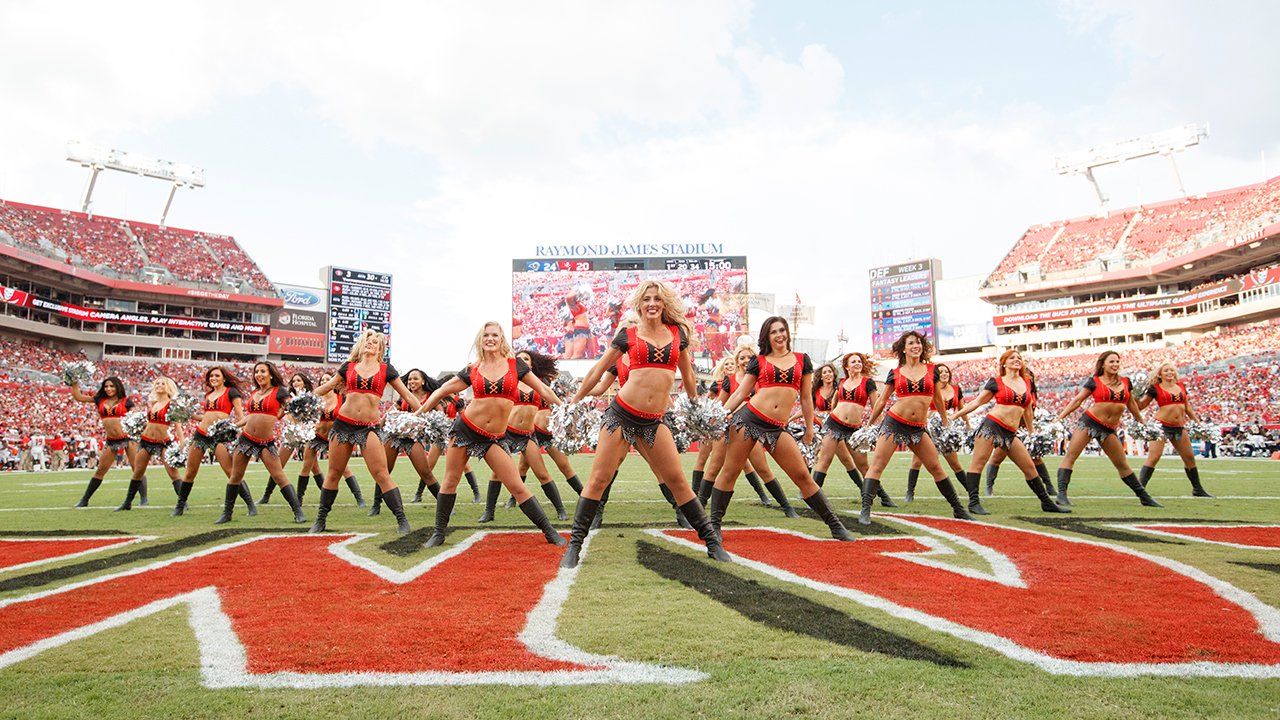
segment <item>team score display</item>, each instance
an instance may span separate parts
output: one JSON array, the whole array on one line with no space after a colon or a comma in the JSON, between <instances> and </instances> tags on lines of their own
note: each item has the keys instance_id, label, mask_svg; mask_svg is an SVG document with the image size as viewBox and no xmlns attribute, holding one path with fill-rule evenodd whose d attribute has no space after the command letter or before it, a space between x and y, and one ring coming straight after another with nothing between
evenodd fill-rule
<instances>
[{"instance_id":1,"label":"team score display","mask_svg":"<svg viewBox=\"0 0 1280 720\"><path fill-rule=\"evenodd\" d=\"M592 269L592 263L588 260L573 260L541 261L531 260L526 263L525 267L528 272L584 271L588 271Z\"/></svg>"},{"instance_id":2,"label":"team score display","mask_svg":"<svg viewBox=\"0 0 1280 720\"><path fill-rule=\"evenodd\" d=\"M727 270L732 268L732 261L727 258L673 258L665 260L666 270Z\"/></svg>"}]
</instances>

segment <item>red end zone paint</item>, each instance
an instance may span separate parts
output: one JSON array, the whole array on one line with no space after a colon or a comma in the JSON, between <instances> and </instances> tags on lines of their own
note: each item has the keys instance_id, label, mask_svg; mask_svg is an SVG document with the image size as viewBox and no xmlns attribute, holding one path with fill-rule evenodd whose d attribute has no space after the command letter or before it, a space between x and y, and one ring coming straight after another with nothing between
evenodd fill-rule
<instances>
[{"instance_id":1,"label":"red end zone paint","mask_svg":"<svg viewBox=\"0 0 1280 720\"><path fill-rule=\"evenodd\" d=\"M933 517L895 518L929 534L914 538L878 538L842 543L768 529L725 530L725 547L746 564L773 576L843 596L988 647L1056 673L1113 675L1164 674L1280 676L1280 613L1243 591L1185 565L1100 542L1069 539L1034 531ZM952 567L936 558L953 552L930 534L979 553L991 567L988 572ZM661 534L693 545L693 533L667 530Z\"/></svg>"},{"instance_id":2,"label":"red end zone paint","mask_svg":"<svg viewBox=\"0 0 1280 720\"><path fill-rule=\"evenodd\" d=\"M470 684L486 682L535 684L607 682L686 682L703 678L700 673L627 662L582 652L555 637L556 617L576 573L557 568L563 550L546 544L539 532L478 533L407 571L395 571L353 552L348 546L360 536L299 536L254 538L50 591L0 603L0 668L53 647L181 603L189 604L207 686L295 686L393 684Z\"/></svg>"},{"instance_id":3,"label":"red end zone paint","mask_svg":"<svg viewBox=\"0 0 1280 720\"><path fill-rule=\"evenodd\" d=\"M36 538L28 539L0 538L0 571L12 570L80 556L108 548L136 543L140 538L128 536L106 537Z\"/></svg>"},{"instance_id":4,"label":"red end zone paint","mask_svg":"<svg viewBox=\"0 0 1280 720\"><path fill-rule=\"evenodd\" d=\"M1194 525L1172 524L1143 524L1116 526L1160 535L1176 537L1180 539L1218 544L1247 549L1260 549L1275 550L1280 549L1280 525Z\"/></svg>"}]
</instances>

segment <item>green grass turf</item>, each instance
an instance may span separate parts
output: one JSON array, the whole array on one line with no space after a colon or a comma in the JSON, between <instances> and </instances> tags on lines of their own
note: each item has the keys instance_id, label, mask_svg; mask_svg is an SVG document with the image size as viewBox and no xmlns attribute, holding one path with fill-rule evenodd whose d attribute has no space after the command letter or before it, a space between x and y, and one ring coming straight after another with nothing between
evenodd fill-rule
<instances>
[{"instance_id":1,"label":"green grass turf","mask_svg":"<svg viewBox=\"0 0 1280 720\"><path fill-rule=\"evenodd\" d=\"M0 672L0 718L254 717L755 718L797 717L954 718L1239 718L1280 716L1280 681L1206 678L1085 678L1054 676L981 647L845 600L773 579L741 566L716 564L710 571L727 593L748 593L752 599L742 612L677 580L680 572L700 572L711 564L691 551L645 537L640 527L670 527L672 516L642 460L632 454L623 467L606 514L606 527L595 539L560 619L560 637L588 651L703 670L711 679L689 686L593 686L573 688L427 687L296 690L206 689L199 683L196 646L182 606L44 653ZM119 531L157 535L157 540L100 556L168 542L212 530L224 488L219 470L204 468L185 518L169 518L173 496L161 471L152 470L151 507L111 513L124 494L127 472L114 469L87 510L72 510L88 472L0 475L0 533L37 530ZM1210 460L1201 463L1205 484L1219 499L1192 499L1178 462L1165 458L1150 487L1166 508L1141 508L1104 460L1089 457L1078 463L1072 487L1076 519L1141 518L1280 522L1280 464L1270 461ZM1195 543L1157 544L1112 540L1193 565L1280 608L1280 566L1280 554ZM408 568L429 555L421 548L399 556L378 547L396 536L389 512L371 519L354 507L345 489L330 519L330 529L380 533L356 549L390 567ZM991 522L1044 529L1019 517L1044 517L1015 469L1006 466L987 505ZM741 479L728 521L789 528L824 537L826 529L815 519L788 520L757 502ZM292 519L278 493L255 519L238 507L234 528L279 528ZM320 618L315 607L273 608L268 577L263 579L263 610L295 617L299 635ZM471 504L464 484L448 545L475 528L480 506ZM926 477L907 513L945 515L947 508ZM854 486L838 468L825 487L839 508L853 513ZM899 455L885 475L887 489L899 500L905 488L906 457ZM431 525L435 506L428 501L408 508L415 530ZM500 510L492 529L529 527L519 509ZM401 462L394 475L409 496L417 485L408 462ZM247 477L257 498L266 474L255 464ZM319 495L312 489L304 499L312 516ZM585 478L590 457L573 459ZM373 483L355 466L368 497ZM0 593L2 599L31 592L29 588ZM560 483L571 513L574 493ZM24 572L0 572L0 581Z\"/></svg>"}]
</instances>

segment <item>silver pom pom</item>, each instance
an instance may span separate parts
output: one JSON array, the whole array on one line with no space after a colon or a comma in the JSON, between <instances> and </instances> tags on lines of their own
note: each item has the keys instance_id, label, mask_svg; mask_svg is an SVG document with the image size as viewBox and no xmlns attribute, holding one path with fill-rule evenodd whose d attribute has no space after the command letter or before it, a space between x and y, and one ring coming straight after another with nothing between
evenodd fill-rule
<instances>
[{"instance_id":1,"label":"silver pom pom","mask_svg":"<svg viewBox=\"0 0 1280 720\"><path fill-rule=\"evenodd\" d=\"M393 410L387 413L383 423L383 429L391 436L417 442L423 439L427 426L427 417L423 415Z\"/></svg>"},{"instance_id":2,"label":"silver pom pom","mask_svg":"<svg viewBox=\"0 0 1280 720\"><path fill-rule=\"evenodd\" d=\"M692 444L698 439L690 434L688 426L678 417L674 411L668 411L665 415L663 421L671 431L678 453L684 454Z\"/></svg>"},{"instance_id":3,"label":"silver pom pom","mask_svg":"<svg viewBox=\"0 0 1280 720\"><path fill-rule=\"evenodd\" d=\"M822 436L825 431L820 428L814 432L812 442L806 444L803 439L804 431L803 422L797 422L787 426L787 430L793 437L807 466L812 467L816 460L818 455L822 440Z\"/></svg>"},{"instance_id":4,"label":"silver pom pom","mask_svg":"<svg viewBox=\"0 0 1280 720\"><path fill-rule=\"evenodd\" d=\"M318 421L324 408L324 400L311 392L303 392L290 398L285 405L286 412L293 417L295 421L305 423Z\"/></svg>"},{"instance_id":5,"label":"silver pom pom","mask_svg":"<svg viewBox=\"0 0 1280 720\"><path fill-rule=\"evenodd\" d=\"M223 444L229 444L235 441L239 434L239 428L229 419L222 419L213 423L205 430L205 434L216 443Z\"/></svg>"},{"instance_id":6,"label":"silver pom pom","mask_svg":"<svg viewBox=\"0 0 1280 720\"><path fill-rule=\"evenodd\" d=\"M1018 437L1023 443L1029 454L1033 457L1042 457L1053 454L1057 447L1059 440L1067 434L1066 429L1061 422L1051 415L1047 421L1041 421L1037 410L1037 420L1033 434L1028 434L1023 428L1018 431Z\"/></svg>"},{"instance_id":7,"label":"silver pom pom","mask_svg":"<svg viewBox=\"0 0 1280 720\"><path fill-rule=\"evenodd\" d=\"M602 415L589 400L575 403L563 403L553 408L547 426L553 437L552 446L569 455L580 451L586 446L594 449L600 431Z\"/></svg>"},{"instance_id":8,"label":"silver pom pom","mask_svg":"<svg viewBox=\"0 0 1280 720\"><path fill-rule=\"evenodd\" d=\"M967 433L967 429L961 420L953 420L944 426L939 415L931 413L927 425L928 431L939 453L944 454L957 452L963 447Z\"/></svg>"},{"instance_id":9,"label":"silver pom pom","mask_svg":"<svg viewBox=\"0 0 1280 720\"><path fill-rule=\"evenodd\" d=\"M168 419L174 423L185 423L192 419L200 410L203 404L201 400L191 395L183 394L170 400L168 410Z\"/></svg>"},{"instance_id":10,"label":"silver pom pom","mask_svg":"<svg viewBox=\"0 0 1280 720\"><path fill-rule=\"evenodd\" d=\"M79 361L74 361L64 364L60 372L60 379L65 385L82 384L87 383L97 371L95 364L87 360L81 360Z\"/></svg>"},{"instance_id":11,"label":"silver pom pom","mask_svg":"<svg viewBox=\"0 0 1280 720\"><path fill-rule=\"evenodd\" d=\"M580 385L580 381L576 380L571 374L566 371L560 371L552 383L552 389L558 397L565 399L573 397L576 393Z\"/></svg>"},{"instance_id":12,"label":"silver pom pom","mask_svg":"<svg viewBox=\"0 0 1280 720\"><path fill-rule=\"evenodd\" d=\"M1163 438L1163 431L1157 423L1139 423L1135 420L1132 420L1126 424L1126 432L1131 438L1150 442Z\"/></svg>"},{"instance_id":13,"label":"silver pom pom","mask_svg":"<svg viewBox=\"0 0 1280 720\"><path fill-rule=\"evenodd\" d=\"M675 418L676 426L695 440L712 441L723 438L728 428L728 414L725 406L715 399L704 397L691 400L687 395L681 395L675 400L671 411Z\"/></svg>"},{"instance_id":14,"label":"silver pom pom","mask_svg":"<svg viewBox=\"0 0 1280 720\"><path fill-rule=\"evenodd\" d=\"M121 420L121 425L124 432L131 437L135 439L140 438L148 423L147 416L145 412L141 410L134 410L127 413Z\"/></svg>"},{"instance_id":15,"label":"silver pom pom","mask_svg":"<svg viewBox=\"0 0 1280 720\"><path fill-rule=\"evenodd\" d=\"M176 469L180 469L185 468L190 442L189 440L180 444L176 443L169 446L163 453L162 460L166 466Z\"/></svg>"},{"instance_id":16,"label":"silver pom pom","mask_svg":"<svg viewBox=\"0 0 1280 720\"><path fill-rule=\"evenodd\" d=\"M847 442L853 452L869 452L875 448L880 432L880 425L877 424L857 429L849 438Z\"/></svg>"},{"instance_id":17,"label":"silver pom pom","mask_svg":"<svg viewBox=\"0 0 1280 720\"><path fill-rule=\"evenodd\" d=\"M1186 429L1191 440L1217 443L1221 442L1221 428L1217 425L1198 420L1191 422Z\"/></svg>"},{"instance_id":18,"label":"silver pom pom","mask_svg":"<svg viewBox=\"0 0 1280 720\"><path fill-rule=\"evenodd\" d=\"M285 424L281 432L281 438L284 445L288 447L292 447L296 453L304 447L306 443L315 437L315 423L305 423L291 422Z\"/></svg>"},{"instance_id":19,"label":"silver pom pom","mask_svg":"<svg viewBox=\"0 0 1280 720\"><path fill-rule=\"evenodd\" d=\"M447 448L453 423L442 410L432 410L425 415L425 424L422 439L424 445L430 444L438 447L443 450Z\"/></svg>"}]
</instances>

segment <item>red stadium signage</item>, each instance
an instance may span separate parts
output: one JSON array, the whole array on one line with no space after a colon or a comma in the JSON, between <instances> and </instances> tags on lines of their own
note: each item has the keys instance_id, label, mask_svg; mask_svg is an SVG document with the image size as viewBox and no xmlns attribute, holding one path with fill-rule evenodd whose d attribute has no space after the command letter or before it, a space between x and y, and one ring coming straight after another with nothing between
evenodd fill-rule
<instances>
[{"instance_id":1,"label":"red stadium signage","mask_svg":"<svg viewBox=\"0 0 1280 720\"><path fill-rule=\"evenodd\" d=\"M234 321L213 320L204 318L170 316L82 307L74 304L48 300L11 287L0 286L0 301L16 306L34 308L84 322L122 324L213 332L224 332L260 336L266 335L269 329L265 324Z\"/></svg>"}]
</instances>

